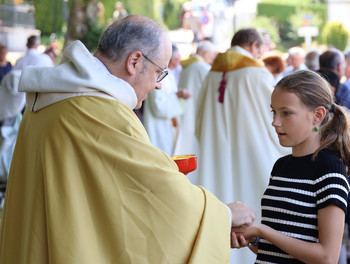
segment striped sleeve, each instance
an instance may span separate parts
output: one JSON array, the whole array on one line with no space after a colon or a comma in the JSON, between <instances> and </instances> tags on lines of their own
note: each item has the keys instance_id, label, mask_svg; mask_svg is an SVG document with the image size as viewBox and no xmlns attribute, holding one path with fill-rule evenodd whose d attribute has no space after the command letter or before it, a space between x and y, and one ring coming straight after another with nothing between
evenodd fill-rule
<instances>
[{"instance_id":1,"label":"striped sleeve","mask_svg":"<svg viewBox=\"0 0 350 264\"><path fill-rule=\"evenodd\" d=\"M347 212L347 204L349 189L349 184L347 179L345 175L340 172L335 172L327 173L322 176L316 180L316 206L318 210L324 208L329 205L334 204L343 209L346 214Z\"/></svg>"}]
</instances>

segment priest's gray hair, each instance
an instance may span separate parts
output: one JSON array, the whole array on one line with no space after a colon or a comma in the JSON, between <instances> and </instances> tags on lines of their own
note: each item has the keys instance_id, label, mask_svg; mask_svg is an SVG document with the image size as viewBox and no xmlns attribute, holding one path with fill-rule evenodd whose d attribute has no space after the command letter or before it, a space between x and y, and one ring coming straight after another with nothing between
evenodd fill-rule
<instances>
[{"instance_id":1,"label":"priest's gray hair","mask_svg":"<svg viewBox=\"0 0 350 264\"><path fill-rule=\"evenodd\" d=\"M110 25L103 34L99 42L97 52L101 54L112 62L115 62L125 58L135 51L140 51L145 55L151 59L158 59L160 52L162 38L162 34L164 34L164 30L154 21L148 18L136 15L132 15L117 21Z\"/></svg>"}]
</instances>

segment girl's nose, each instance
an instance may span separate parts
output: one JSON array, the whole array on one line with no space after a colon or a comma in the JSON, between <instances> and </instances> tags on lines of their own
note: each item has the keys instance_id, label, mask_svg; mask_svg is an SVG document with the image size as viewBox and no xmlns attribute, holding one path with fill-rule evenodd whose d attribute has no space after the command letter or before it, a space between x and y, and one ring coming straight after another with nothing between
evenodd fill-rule
<instances>
[{"instance_id":1,"label":"girl's nose","mask_svg":"<svg viewBox=\"0 0 350 264\"><path fill-rule=\"evenodd\" d=\"M276 116L273 118L272 125L274 127L276 127L281 125L281 123L277 117Z\"/></svg>"}]
</instances>

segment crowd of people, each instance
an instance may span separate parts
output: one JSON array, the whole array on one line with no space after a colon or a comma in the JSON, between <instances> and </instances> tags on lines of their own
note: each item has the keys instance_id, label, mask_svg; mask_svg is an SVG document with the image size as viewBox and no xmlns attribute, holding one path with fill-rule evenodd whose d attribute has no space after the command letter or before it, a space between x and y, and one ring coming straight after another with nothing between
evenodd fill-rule
<instances>
[{"instance_id":1,"label":"crowd of people","mask_svg":"<svg viewBox=\"0 0 350 264\"><path fill-rule=\"evenodd\" d=\"M185 59L161 25L146 17L119 12L103 34L93 55L80 41L75 41L63 51L60 65L55 68L55 57L48 48L44 55L36 50L40 40L36 35L28 38L27 53L12 66L6 59L7 48L0 45L0 102L7 102L6 110L0 110L2 145L0 179L4 207L0 233L0 263L255 263L346 263L345 235L347 231L350 153L350 55L333 48L323 51L292 46L285 55L277 51L262 53L264 42L262 34L256 28L243 28L234 33L229 50L219 53L211 40L195 40L195 52ZM170 156L196 154L198 159L197 170L186 175L181 173Z\"/></svg>"}]
</instances>

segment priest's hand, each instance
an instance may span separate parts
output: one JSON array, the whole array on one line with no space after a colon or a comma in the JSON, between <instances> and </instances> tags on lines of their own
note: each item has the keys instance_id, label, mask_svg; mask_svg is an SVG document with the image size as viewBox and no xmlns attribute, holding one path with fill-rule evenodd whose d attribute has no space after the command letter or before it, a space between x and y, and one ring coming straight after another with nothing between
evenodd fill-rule
<instances>
[{"instance_id":1,"label":"priest's hand","mask_svg":"<svg viewBox=\"0 0 350 264\"><path fill-rule=\"evenodd\" d=\"M256 216L253 210L244 204L240 202L236 201L238 202L234 202L227 205L230 209L232 214L232 221L231 223L232 227L237 228L242 228L242 232L244 232L244 229L252 225L255 220Z\"/></svg>"},{"instance_id":2,"label":"priest's hand","mask_svg":"<svg viewBox=\"0 0 350 264\"><path fill-rule=\"evenodd\" d=\"M240 202L236 202L226 205L230 208L232 216L231 227L231 248L238 248L247 246L249 242L247 241L243 235L244 232L252 225L255 220L256 216L252 209Z\"/></svg>"}]
</instances>

